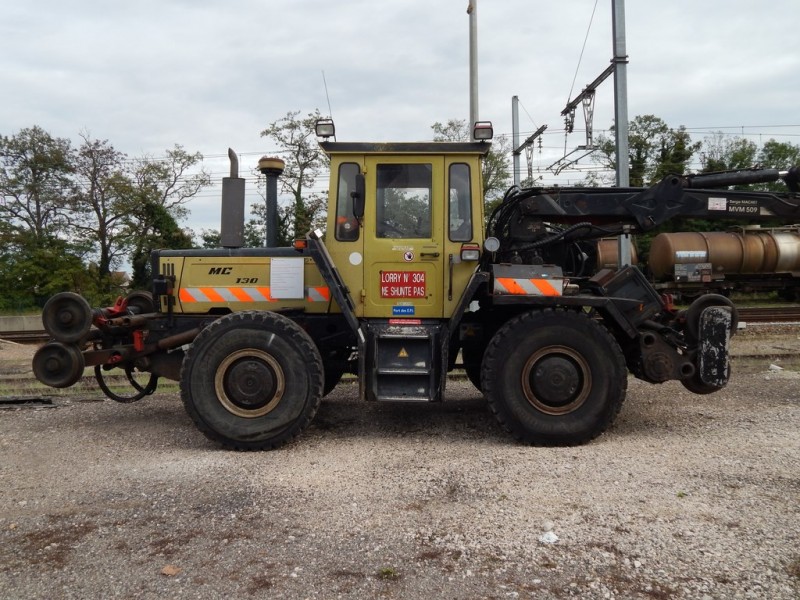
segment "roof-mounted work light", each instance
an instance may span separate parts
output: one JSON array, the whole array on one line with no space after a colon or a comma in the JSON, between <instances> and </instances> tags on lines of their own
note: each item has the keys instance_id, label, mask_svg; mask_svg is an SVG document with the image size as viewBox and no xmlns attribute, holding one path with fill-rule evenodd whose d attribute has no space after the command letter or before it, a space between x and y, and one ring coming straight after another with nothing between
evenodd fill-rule
<instances>
[{"instance_id":1,"label":"roof-mounted work light","mask_svg":"<svg viewBox=\"0 0 800 600\"><path fill-rule=\"evenodd\" d=\"M315 130L317 137L323 138L327 140L330 137L335 137L335 128L333 120L329 118L324 119L318 119L315 124Z\"/></svg>"},{"instance_id":2,"label":"roof-mounted work light","mask_svg":"<svg viewBox=\"0 0 800 600\"><path fill-rule=\"evenodd\" d=\"M493 137L493 127L491 121L478 121L474 123L473 134L473 139L477 141L490 141Z\"/></svg>"}]
</instances>

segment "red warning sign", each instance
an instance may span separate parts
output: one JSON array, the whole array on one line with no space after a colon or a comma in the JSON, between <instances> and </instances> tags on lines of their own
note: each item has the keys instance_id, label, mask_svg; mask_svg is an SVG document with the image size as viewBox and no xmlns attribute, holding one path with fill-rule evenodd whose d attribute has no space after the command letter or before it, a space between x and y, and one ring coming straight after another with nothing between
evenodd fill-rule
<instances>
[{"instance_id":1,"label":"red warning sign","mask_svg":"<svg viewBox=\"0 0 800 600\"><path fill-rule=\"evenodd\" d=\"M425 271L380 271L380 296L383 298L423 298L427 297L426 288Z\"/></svg>"}]
</instances>

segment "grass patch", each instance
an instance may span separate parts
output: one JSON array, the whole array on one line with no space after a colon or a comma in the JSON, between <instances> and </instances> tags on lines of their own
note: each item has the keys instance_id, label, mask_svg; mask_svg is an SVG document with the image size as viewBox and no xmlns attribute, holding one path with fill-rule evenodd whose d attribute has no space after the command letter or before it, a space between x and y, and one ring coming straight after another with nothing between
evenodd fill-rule
<instances>
[{"instance_id":1,"label":"grass patch","mask_svg":"<svg viewBox=\"0 0 800 600\"><path fill-rule=\"evenodd\" d=\"M379 569L376 575L378 579L391 581L392 580L396 580L400 578L400 573L393 567L389 566L387 567L383 567Z\"/></svg>"}]
</instances>

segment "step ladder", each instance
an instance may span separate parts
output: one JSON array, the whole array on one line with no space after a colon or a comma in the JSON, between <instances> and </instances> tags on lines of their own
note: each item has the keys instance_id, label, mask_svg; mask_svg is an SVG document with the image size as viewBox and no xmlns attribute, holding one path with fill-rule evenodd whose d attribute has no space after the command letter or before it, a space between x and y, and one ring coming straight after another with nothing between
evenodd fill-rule
<instances>
[{"instance_id":1,"label":"step ladder","mask_svg":"<svg viewBox=\"0 0 800 600\"><path fill-rule=\"evenodd\" d=\"M439 322L416 325L412 327L393 325L387 322L370 322L367 331L367 348L363 380L366 384L366 396L367 400L390 401L441 401L443 392L448 340L446 324Z\"/></svg>"}]
</instances>

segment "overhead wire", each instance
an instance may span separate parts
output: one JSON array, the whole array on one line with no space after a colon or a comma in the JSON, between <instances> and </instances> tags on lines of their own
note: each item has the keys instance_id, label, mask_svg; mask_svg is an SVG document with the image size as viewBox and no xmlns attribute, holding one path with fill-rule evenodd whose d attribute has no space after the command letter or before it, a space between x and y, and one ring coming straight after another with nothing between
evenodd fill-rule
<instances>
[{"instance_id":1,"label":"overhead wire","mask_svg":"<svg viewBox=\"0 0 800 600\"><path fill-rule=\"evenodd\" d=\"M590 19L584 39L575 72L567 99L567 103L572 98L572 94L582 60L595 14L598 2L598 0L595 0Z\"/></svg>"}]
</instances>

